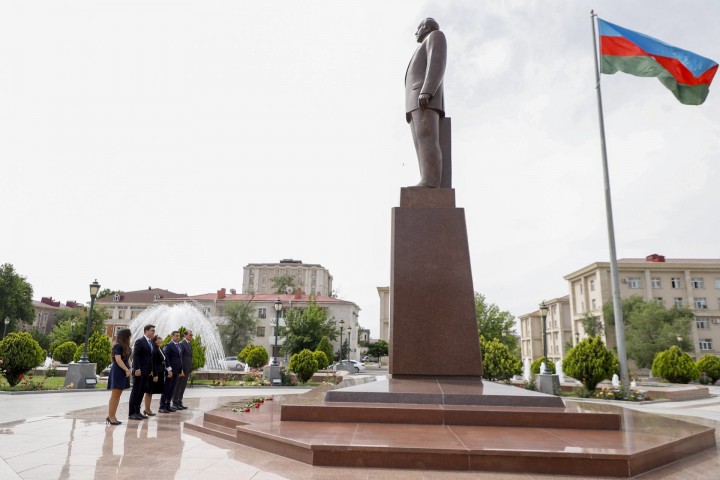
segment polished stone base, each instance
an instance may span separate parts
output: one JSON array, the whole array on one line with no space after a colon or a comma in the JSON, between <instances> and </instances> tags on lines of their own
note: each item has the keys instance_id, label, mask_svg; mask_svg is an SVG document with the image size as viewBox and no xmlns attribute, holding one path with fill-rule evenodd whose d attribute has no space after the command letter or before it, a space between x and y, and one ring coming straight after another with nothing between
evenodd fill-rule
<instances>
[{"instance_id":1,"label":"polished stone base","mask_svg":"<svg viewBox=\"0 0 720 480\"><path fill-rule=\"evenodd\" d=\"M93 363L69 363L64 382L64 387L70 389L96 389L96 372L97 364Z\"/></svg>"},{"instance_id":2,"label":"polished stone base","mask_svg":"<svg viewBox=\"0 0 720 480\"><path fill-rule=\"evenodd\" d=\"M555 374L538 374L536 377L536 383L538 391L548 394L553 395L559 394L561 388L559 379L559 375Z\"/></svg>"},{"instance_id":3,"label":"polished stone base","mask_svg":"<svg viewBox=\"0 0 720 480\"><path fill-rule=\"evenodd\" d=\"M313 465L338 467L428 469L451 471L486 471L564 475L630 477L659 467L715 446L715 432L712 428L602 404L584 404L571 407L547 407L438 404L358 403L325 401L317 391L285 401L280 397L247 414L234 413L228 408L207 412L202 421L185 423L185 429L202 432ZM519 388L496 385L521 392ZM482 386L488 391L489 383Z\"/></svg>"}]
</instances>

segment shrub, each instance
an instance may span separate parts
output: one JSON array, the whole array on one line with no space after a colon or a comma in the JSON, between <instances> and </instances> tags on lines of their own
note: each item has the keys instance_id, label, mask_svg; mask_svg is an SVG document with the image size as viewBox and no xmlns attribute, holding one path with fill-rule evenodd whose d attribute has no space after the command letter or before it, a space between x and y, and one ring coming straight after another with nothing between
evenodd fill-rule
<instances>
[{"instance_id":1,"label":"shrub","mask_svg":"<svg viewBox=\"0 0 720 480\"><path fill-rule=\"evenodd\" d=\"M245 346L237 356L238 360L244 363L247 363L247 356L251 350L252 350L257 347L253 343L249 343L249 344Z\"/></svg>"},{"instance_id":2,"label":"shrub","mask_svg":"<svg viewBox=\"0 0 720 480\"><path fill-rule=\"evenodd\" d=\"M531 364L531 373L535 375L540 373L541 364L544 360L544 356L534 360ZM556 372L555 364L552 360L548 359L547 364L547 368L550 374L555 374Z\"/></svg>"},{"instance_id":3,"label":"shrub","mask_svg":"<svg viewBox=\"0 0 720 480\"><path fill-rule=\"evenodd\" d=\"M334 350L327 336L323 336L317 346L315 351L322 351L326 356L328 360L328 366L334 359ZM325 368L324 366L319 368Z\"/></svg>"},{"instance_id":4,"label":"shrub","mask_svg":"<svg viewBox=\"0 0 720 480\"><path fill-rule=\"evenodd\" d=\"M585 338L573 348L569 350L563 362L563 369L566 374L581 381L585 387L589 392L593 392L596 388L597 384L606 379L611 377L614 372L615 356L605 346L600 337Z\"/></svg>"},{"instance_id":5,"label":"shrub","mask_svg":"<svg viewBox=\"0 0 720 480\"><path fill-rule=\"evenodd\" d=\"M43 351L39 344L35 341L29 333L25 332L14 332L7 335L0 343L0 357L5 361L2 365L6 379L11 386L17 385L21 380L25 373L41 364L44 358Z\"/></svg>"},{"instance_id":6,"label":"shrub","mask_svg":"<svg viewBox=\"0 0 720 480\"><path fill-rule=\"evenodd\" d=\"M314 354L315 358L318 363L318 369L324 369L328 367L329 365L329 360L325 352L318 350L312 353Z\"/></svg>"},{"instance_id":7,"label":"shrub","mask_svg":"<svg viewBox=\"0 0 720 480\"><path fill-rule=\"evenodd\" d=\"M268 363L269 356L265 348L261 346L257 346L250 350L245 357L246 362L250 368L260 368Z\"/></svg>"},{"instance_id":8,"label":"shrub","mask_svg":"<svg viewBox=\"0 0 720 480\"><path fill-rule=\"evenodd\" d=\"M705 354L696 362L697 371L705 374L705 376L709 378L713 384L720 379L720 359L714 355L710 354Z\"/></svg>"},{"instance_id":9,"label":"shrub","mask_svg":"<svg viewBox=\"0 0 720 480\"><path fill-rule=\"evenodd\" d=\"M304 384L311 379L313 375L318 369L318 363L313 352L309 350L305 349L298 353L291 356L289 366L289 370L293 372L297 375L299 381Z\"/></svg>"},{"instance_id":10,"label":"shrub","mask_svg":"<svg viewBox=\"0 0 720 480\"><path fill-rule=\"evenodd\" d=\"M87 352L88 362L96 364L96 373L99 374L111 363L111 353L112 345L110 339L103 333L95 333L90 336L88 343ZM73 359L77 363L82 355L85 344L77 346Z\"/></svg>"},{"instance_id":11,"label":"shrub","mask_svg":"<svg viewBox=\"0 0 720 480\"><path fill-rule=\"evenodd\" d=\"M70 363L73 359L77 346L75 343L76 342L68 341L57 346L53 352L53 359L63 364Z\"/></svg>"},{"instance_id":12,"label":"shrub","mask_svg":"<svg viewBox=\"0 0 720 480\"><path fill-rule=\"evenodd\" d=\"M485 340L481 335L480 340L483 358L482 362L483 366L483 377L489 380L494 380L509 381L513 375L522 373L522 363L520 359L512 355L508 347L501 342L496 338L489 340Z\"/></svg>"},{"instance_id":13,"label":"shrub","mask_svg":"<svg viewBox=\"0 0 720 480\"><path fill-rule=\"evenodd\" d=\"M688 383L698 377L698 370L692 358L689 354L682 352L678 346L673 346L666 350L658 353L654 358L652 365L652 369L653 375L663 378L672 383Z\"/></svg>"}]
</instances>

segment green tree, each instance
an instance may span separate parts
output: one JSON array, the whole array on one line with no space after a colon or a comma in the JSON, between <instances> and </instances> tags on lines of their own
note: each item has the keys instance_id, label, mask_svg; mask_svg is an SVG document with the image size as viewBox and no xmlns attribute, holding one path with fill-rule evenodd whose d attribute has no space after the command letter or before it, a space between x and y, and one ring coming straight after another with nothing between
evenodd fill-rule
<instances>
[{"instance_id":1,"label":"green tree","mask_svg":"<svg viewBox=\"0 0 720 480\"><path fill-rule=\"evenodd\" d=\"M632 358L640 368L649 368L652 364L656 354L673 346L678 346L683 350L690 351L694 350L690 341L691 322L695 319L692 311L684 307L674 307L667 309L661 303L654 301L647 302L638 296L632 296L622 301L622 308L625 327L626 346L628 357ZM614 318L612 302L608 302L603 307L603 314L610 324L614 324Z\"/></svg>"},{"instance_id":2,"label":"green tree","mask_svg":"<svg viewBox=\"0 0 720 480\"><path fill-rule=\"evenodd\" d=\"M539 358L534 360L531 364L531 373L536 375L540 373L541 364L545 360L543 356ZM554 362L550 359L548 359L547 364L547 368L550 374L556 374L556 368Z\"/></svg>"},{"instance_id":3,"label":"green tree","mask_svg":"<svg viewBox=\"0 0 720 480\"><path fill-rule=\"evenodd\" d=\"M219 333L224 349L227 354L236 354L239 352L255 338L258 324L258 320L253 307L252 298L246 302L227 302L225 309L225 315L227 319L227 324L224 324L219 327Z\"/></svg>"},{"instance_id":4,"label":"green tree","mask_svg":"<svg viewBox=\"0 0 720 480\"><path fill-rule=\"evenodd\" d=\"M84 344L86 328L89 313L89 309L84 307L79 308L67 309L60 310L55 319L53 328L49 336L51 344L51 350L60 344L71 340L77 344ZM93 308L93 314L92 323L90 327L90 336L96 333L105 333L105 320L109 316L106 306L95 304Z\"/></svg>"},{"instance_id":5,"label":"green tree","mask_svg":"<svg viewBox=\"0 0 720 480\"><path fill-rule=\"evenodd\" d=\"M332 362L334 358L334 351L332 346L327 336L323 336L317 346L316 351L321 351L325 354L328 359L328 363Z\"/></svg>"},{"instance_id":6,"label":"green tree","mask_svg":"<svg viewBox=\"0 0 720 480\"><path fill-rule=\"evenodd\" d=\"M38 330L34 328L29 332L33 338L41 347L44 351L49 351L50 344L50 340L49 336Z\"/></svg>"},{"instance_id":7,"label":"green tree","mask_svg":"<svg viewBox=\"0 0 720 480\"><path fill-rule=\"evenodd\" d=\"M238 354L237 356L238 360L239 360L244 363L247 363L247 357L251 350L252 351L257 346L252 343L248 343Z\"/></svg>"},{"instance_id":8,"label":"green tree","mask_svg":"<svg viewBox=\"0 0 720 480\"><path fill-rule=\"evenodd\" d=\"M289 292L294 292L297 288L299 281L297 278L291 275L283 275L279 276L273 277L270 280L274 293L279 294L286 294Z\"/></svg>"},{"instance_id":9,"label":"green tree","mask_svg":"<svg viewBox=\"0 0 720 480\"><path fill-rule=\"evenodd\" d=\"M349 357L349 341L346 337L342 342L341 348L337 351L335 353L334 357L338 359L339 361L342 357L343 360L347 360Z\"/></svg>"},{"instance_id":10,"label":"green tree","mask_svg":"<svg viewBox=\"0 0 720 480\"><path fill-rule=\"evenodd\" d=\"M519 357L514 356L505 344L501 343L499 339L495 338L487 340L482 336L480 336L480 344L483 362L483 377L489 380L496 380L508 382L513 376L522 372L522 363Z\"/></svg>"},{"instance_id":11,"label":"green tree","mask_svg":"<svg viewBox=\"0 0 720 480\"><path fill-rule=\"evenodd\" d=\"M711 379L713 384L720 379L720 359L714 355L710 354L705 354L698 360L696 364L698 373L703 373Z\"/></svg>"},{"instance_id":12,"label":"green tree","mask_svg":"<svg viewBox=\"0 0 720 480\"><path fill-rule=\"evenodd\" d=\"M288 367L290 371L296 373L298 380L303 384L310 380L314 374L318 369L318 363L313 352L309 350L305 349L291 356Z\"/></svg>"},{"instance_id":13,"label":"green tree","mask_svg":"<svg viewBox=\"0 0 720 480\"><path fill-rule=\"evenodd\" d=\"M12 264L7 263L0 266L0 323L6 318L10 318L10 322L7 327L7 334L16 329L19 321L29 324L33 323L35 315L34 309L32 303L33 289L23 276L19 275L15 270Z\"/></svg>"},{"instance_id":14,"label":"green tree","mask_svg":"<svg viewBox=\"0 0 720 480\"><path fill-rule=\"evenodd\" d=\"M72 361L78 346L75 342L68 341L59 345L54 349L53 354L53 359L61 363L62 364L66 364Z\"/></svg>"},{"instance_id":15,"label":"green tree","mask_svg":"<svg viewBox=\"0 0 720 480\"><path fill-rule=\"evenodd\" d=\"M291 354L298 353L304 349L315 350L323 336L325 336L332 340L336 339L339 332L335 327L334 319L328 318L326 309L320 307L315 301L311 301L305 308L292 308L285 311L284 316L286 323L287 339L283 348L283 352Z\"/></svg>"},{"instance_id":16,"label":"green tree","mask_svg":"<svg viewBox=\"0 0 720 480\"><path fill-rule=\"evenodd\" d=\"M512 354L519 357L519 342L514 330L515 324L515 317L507 311L501 311L497 305L487 302L486 297L475 291L475 308L478 330L479 334L488 340L496 338L502 343L506 345Z\"/></svg>"},{"instance_id":17,"label":"green tree","mask_svg":"<svg viewBox=\"0 0 720 480\"><path fill-rule=\"evenodd\" d=\"M267 350L261 346L257 346L248 352L245 358L248 365L252 368L260 368L268 363L269 357Z\"/></svg>"},{"instance_id":18,"label":"green tree","mask_svg":"<svg viewBox=\"0 0 720 480\"><path fill-rule=\"evenodd\" d=\"M2 370L8 382L11 386L17 385L21 380L21 375L38 366L43 362L44 357L42 349L29 333L25 332L11 332L0 343L0 359L3 359Z\"/></svg>"},{"instance_id":19,"label":"green tree","mask_svg":"<svg viewBox=\"0 0 720 480\"><path fill-rule=\"evenodd\" d=\"M581 320L584 332L589 337L601 336L604 332L604 326L602 320L598 317L593 315L589 312L586 312Z\"/></svg>"},{"instance_id":20,"label":"green tree","mask_svg":"<svg viewBox=\"0 0 720 480\"><path fill-rule=\"evenodd\" d=\"M593 392L598 384L602 381L611 377L614 372L617 365L617 360L613 353L606 348L600 337L593 337L591 338L585 338L574 347L569 350L563 362L563 369L566 374L582 382L588 392Z\"/></svg>"},{"instance_id":21,"label":"green tree","mask_svg":"<svg viewBox=\"0 0 720 480\"><path fill-rule=\"evenodd\" d=\"M112 290L109 288L103 288L98 294L96 299L100 299L108 296L112 296L116 294L120 294L122 292L119 290Z\"/></svg>"},{"instance_id":22,"label":"green tree","mask_svg":"<svg viewBox=\"0 0 720 480\"><path fill-rule=\"evenodd\" d=\"M320 350L316 350L316 351L312 353L314 354L318 364L318 369L324 369L328 367L330 363L330 360L324 352Z\"/></svg>"},{"instance_id":23,"label":"green tree","mask_svg":"<svg viewBox=\"0 0 720 480\"><path fill-rule=\"evenodd\" d=\"M672 383L681 383L685 384L698 378L698 371L694 361L687 353L682 352L678 346L673 346L668 349L657 354L652 364L652 371L654 376L660 377L665 379Z\"/></svg>"},{"instance_id":24,"label":"green tree","mask_svg":"<svg viewBox=\"0 0 720 480\"><path fill-rule=\"evenodd\" d=\"M88 342L87 352L88 362L96 364L96 373L99 374L111 363L111 353L112 345L110 339L103 333L93 333ZM73 359L77 363L80 359L84 349L84 342L77 346Z\"/></svg>"},{"instance_id":25,"label":"green tree","mask_svg":"<svg viewBox=\"0 0 720 480\"><path fill-rule=\"evenodd\" d=\"M374 342L367 344L367 355L379 358L383 356L387 356L389 353L389 344L384 340L377 340Z\"/></svg>"}]
</instances>

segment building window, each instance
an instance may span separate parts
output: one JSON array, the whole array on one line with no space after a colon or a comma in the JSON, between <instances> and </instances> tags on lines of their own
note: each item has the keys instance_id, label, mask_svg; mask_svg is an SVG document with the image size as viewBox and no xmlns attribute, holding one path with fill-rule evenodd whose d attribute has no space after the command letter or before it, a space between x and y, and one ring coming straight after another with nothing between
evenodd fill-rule
<instances>
[{"instance_id":1,"label":"building window","mask_svg":"<svg viewBox=\"0 0 720 480\"><path fill-rule=\"evenodd\" d=\"M266 318L266 308L258 308L258 317L261 318Z\"/></svg>"},{"instance_id":2,"label":"building window","mask_svg":"<svg viewBox=\"0 0 720 480\"><path fill-rule=\"evenodd\" d=\"M629 288L636 289L642 288L641 287L641 279L638 277L629 277L628 280Z\"/></svg>"},{"instance_id":3,"label":"building window","mask_svg":"<svg viewBox=\"0 0 720 480\"><path fill-rule=\"evenodd\" d=\"M591 302L592 309L595 310L597 308L596 303L596 299L592 299Z\"/></svg>"},{"instance_id":4,"label":"building window","mask_svg":"<svg viewBox=\"0 0 720 480\"><path fill-rule=\"evenodd\" d=\"M695 297L693 303L695 309L707 309L707 305L706 298L702 297Z\"/></svg>"},{"instance_id":5,"label":"building window","mask_svg":"<svg viewBox=\"0 0 720 480\"><path fill-rule=\"evenodd\" d=\"M583 285L581 282L579 285L579 290L580 294L583 294Z\"/></svg>"},{"instance_id":6,"label":"building window","mask_svg":"<svg viewBox=\"0 0 720 480\"><path fill-rule=\"evenodd\" d=\"M704 287L704 280L703 278L695 277L697 278L692 278L692 287L696 289L703 289Z\"/></svg>"},{"instance_id":7,"label":"building window","mask_svg":"<svg viewBox=\"0 0 720 480\"><path fill-rule=\"evenodd\" d=\"M696 328L699 329L708 329L709 327L709 323L707 318L696 318Z\"/></svg>"},{"instance_id":8,"label":"building window","mask_svg":"<svg viewBox=\"0 0 720 480\"><path fill-rule=\"evenodd\" d=\"M657 289L661 288L661 279L656 277L652 277L651 280L652 288Z\"/></svg>"},{"instance_id":9,"label":"building window","mask_svg":"<svg viewBox=\"0 0 720 480\"><path fill-rule=\"evenodd\" d=\"M683 298L681 297L675 297L673 300L673 302L674 306L680 308L684 306L683 303Z\"/></svg>"},{"instance_id":10,"label":"building window","mask_svg":"<svg viewBox=\"0 0 720 480\"><path fill-rule=\"evenodd\" d=\"M120 296L119 294L115 294L113 297L113 301L115 302L119 302L120 300Z\"/></svg>"},{"instance_id":11,"label":"building window","mask_svg":"<svg viewBox=\"0 0 720 480\"><path fill-rule=\"evenodd\" d=\"M264 337L265 335L265 327L263 326L258 326L256 332L256 336L259 337Z\"/></svg>"},{"instance_id":12,"label":"building window","mask_svg":"<svg viewBox=\"0 0 720 480\"><path fill-rule=\"evenodd\" d=\"M118 319L123 320L125 317L125 311L124 309L120 309L119 311L118 309Z\"/></svg>"},{"instance_id":13,"label":"building window","mask_svg":"<svg viewBox=\"0 0 720 480\"><path fill-rule=\"evenodd\" d=\"M663 297L655 297L654 300L658 305L664 305L664 302Z\"/></svg>"},{"instance_id":14,"label":"building window","mask_svg":"<svg viewBox=\"0 0 720 480\"><path fill-rule=\"evenodd\" d=\"M154 297L154 301L159 301L161 297L160 296L159 294L155 294Z\"/></svg>"},{"instance_id":15,"label":"building window","mask_svg":"<svg viewBox=\"0 0 720 480\"><path fill-rule=\"evenodd\" d=\"M712 350L712 339L700 339L699 344L700 351L701 350Z\"/></svg>"},{"instance_id":16,"label":"building window","mask_svg":"<svg viewBox=\"0 0 720 480\"><path fill-rule=\"evenodd\" d=\"M591 279L589 283L590 289L590 291L595 291L595 280L593 279Z\"/></svg>"},{"instance_id":17,"label":"building window","mask_svg":"<svg viewBox=\"0 0 720 480\"><path fill-rule=\"evenodd\" d=\"M677 289L681 288L681 279L678 277L675 277L671 278L671 287L675 289Z\"/></svg>"},{"instance_id":18,"label":"building window","mask_svg":"<svg viewBox=\"0 0 720 480\"><path fill-rule=\"evenodd\" d=\"M716 278L715 281L715 287L716 289L720 289L720 278Z\"/></svg>"}]
</instances>

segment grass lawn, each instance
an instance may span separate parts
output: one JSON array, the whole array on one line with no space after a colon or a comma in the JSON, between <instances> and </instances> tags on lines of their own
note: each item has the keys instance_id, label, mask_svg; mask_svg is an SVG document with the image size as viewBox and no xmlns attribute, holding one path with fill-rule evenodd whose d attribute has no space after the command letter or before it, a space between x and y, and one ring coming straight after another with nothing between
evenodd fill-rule
<instances>
[{"instance_id":1,"label":"grass lawn","mask_svg":"<svg viewBox=\"0 0 720 480\"><path fill-rule=\"evenodd\" d=\"M0 391L28 391L51 390L63 390L65 377L50 377L25 375L22 381L17 385L13 387L10 386L4 376L0 376ZM107 389L107 382L100 382L96 385L96 389Z\"/></svg>"}]
</instances>

